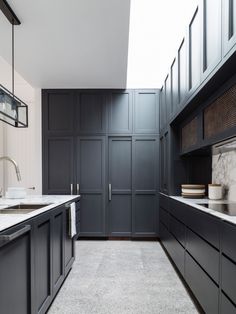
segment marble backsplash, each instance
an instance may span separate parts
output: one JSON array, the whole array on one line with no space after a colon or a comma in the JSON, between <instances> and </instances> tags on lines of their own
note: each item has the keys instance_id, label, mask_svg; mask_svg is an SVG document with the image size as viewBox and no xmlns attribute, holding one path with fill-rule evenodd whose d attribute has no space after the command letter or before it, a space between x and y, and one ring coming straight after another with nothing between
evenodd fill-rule
<instances>
[{"instance_id":1,"label":"marble backsplash","mask_svg":"<svg viewBox=\"0 0 236 314\"><path fill-rule=\"evenodd\" d=\"M232 151L224 153L221 154L213 155L212 160L212 183L221 184L223 185L225 194L225 198L226 198L232 201L236 201L236 151Z\"/></svg>"}]
</instances>

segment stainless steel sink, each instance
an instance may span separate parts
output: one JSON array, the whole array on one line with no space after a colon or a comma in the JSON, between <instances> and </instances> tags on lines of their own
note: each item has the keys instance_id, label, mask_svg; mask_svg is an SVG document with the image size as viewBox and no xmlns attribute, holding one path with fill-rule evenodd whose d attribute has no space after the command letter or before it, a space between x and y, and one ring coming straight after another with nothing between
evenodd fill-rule
<instances>
[{"instance_id":1,"label":"stainless steel sink","mask_svg":"<svg viewBox=\"0 0 236 314\"><path fill-rule=\"evenodd\" d=\"M20 204L2 209L0 210L0 214L26 214L38 209L45 207L52 204L49 203L47 204Z\"/></svg>"}]
</instances>

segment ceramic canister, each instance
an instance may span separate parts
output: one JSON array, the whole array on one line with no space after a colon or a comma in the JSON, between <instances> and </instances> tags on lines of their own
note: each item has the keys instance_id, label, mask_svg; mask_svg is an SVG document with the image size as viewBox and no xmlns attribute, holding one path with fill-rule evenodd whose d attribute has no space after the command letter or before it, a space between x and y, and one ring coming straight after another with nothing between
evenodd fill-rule
<instances>
[{"instance_id":1,"label":"ceramic canister","mask_svg":"<svg viewBox=\"0 0 236 314\"><path fill-rule=\"evenodd\" d=\"M208 187L208 195L209 199L214 200L219 200L223 198L223 188L221 184L209 184Z\"/></svg>"}]
</instances>

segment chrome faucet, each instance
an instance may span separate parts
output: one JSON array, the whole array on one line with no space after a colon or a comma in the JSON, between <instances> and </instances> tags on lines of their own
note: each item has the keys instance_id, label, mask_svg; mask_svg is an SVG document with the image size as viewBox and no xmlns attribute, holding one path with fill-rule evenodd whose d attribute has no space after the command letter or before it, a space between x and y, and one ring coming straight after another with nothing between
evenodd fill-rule
<instances>
[{"instance_id":1,"label":"chrome faucet","mask_svg":"<svg viewBox=\"0 0 236 314\"><path fill-rule=\"evenodd\" d=\"M19 181L21 181L21 177L19 168L16 162L16 161L11 158L7 156L2 156L1 158L0 156L0 161L2 160L6 160L10 162L14 165L16 173L17 179Z\"/></svg>"}]
</instances>

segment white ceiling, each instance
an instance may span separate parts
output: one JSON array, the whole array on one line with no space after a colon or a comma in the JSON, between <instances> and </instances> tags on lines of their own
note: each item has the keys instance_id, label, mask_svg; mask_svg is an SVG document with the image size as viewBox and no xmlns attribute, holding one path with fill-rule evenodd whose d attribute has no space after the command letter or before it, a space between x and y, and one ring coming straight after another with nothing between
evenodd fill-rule
<instances>
[{"instance_id":1,"label":"white ceiling","mask_svg":"<svg viewBox=\"0 0 236 314\"><path fill-rule=\"evenodd\" d=\"M122 88L126 87L128 48L130 6L130 0L42 0L38 1L26 0L8 0L8 2L23 24L15 27L15 68L33 87L48 88ZM11 59L11 26L1 12L0 17L0 36L1 40L0 55L10 63Z\"/></svg>"}]
</instances>

